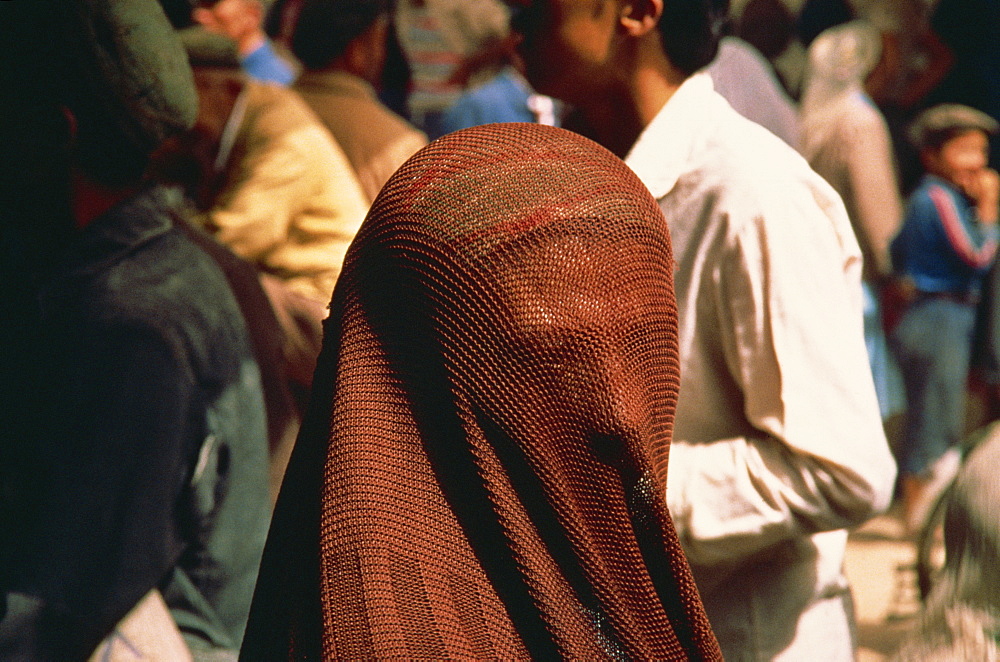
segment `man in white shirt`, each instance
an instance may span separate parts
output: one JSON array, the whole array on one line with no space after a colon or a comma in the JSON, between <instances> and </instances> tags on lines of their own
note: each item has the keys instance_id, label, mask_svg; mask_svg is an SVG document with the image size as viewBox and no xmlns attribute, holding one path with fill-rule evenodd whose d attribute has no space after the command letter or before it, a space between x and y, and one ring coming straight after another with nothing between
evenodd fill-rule
<instances>
[{"instance_id":1,"label":"man in white shirt","mask_svg":"<svg viewBox=\"0 0 1000 662\"><path fill-rule=\"evenodd\" d=\"M724 654L728 660L853 660L853 608L842 568L848 528L860 524L889 504L896 470L884 436L862 336L861 255L841 199L791 148L761 127L740 116L713 88L708 74L695 73L713 59L726 3L707 0L537 0L518 4L513 26L524 37L520 48L535 89L574 105L577 115L566 122L623 157L658 200L670 225L675 260L682 378L670 462L667 501Z\"/></svg>"}]
</instances>

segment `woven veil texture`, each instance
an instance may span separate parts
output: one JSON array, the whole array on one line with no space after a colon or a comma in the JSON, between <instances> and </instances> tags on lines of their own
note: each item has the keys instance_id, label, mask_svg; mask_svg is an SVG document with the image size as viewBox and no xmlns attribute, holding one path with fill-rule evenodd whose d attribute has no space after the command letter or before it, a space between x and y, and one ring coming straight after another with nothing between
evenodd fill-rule
<instances>
[{"instance_id":1,"label":"woven veil texture","mask_svg":"<svg viewBox=\"0 0 1000 662\"><path fill-rule=\"evenodd\" d=\"M630 169L604 149L568 131L535 125L508 124L477 127L445 136L417 153L384 187L349 251L336 289L314 384L313 401L279 499L242 655L243 660L312 659L714 659L721 658L664 504L666 465L679 378L670 244L660 210Z\"/></svg>"}]
</instances>

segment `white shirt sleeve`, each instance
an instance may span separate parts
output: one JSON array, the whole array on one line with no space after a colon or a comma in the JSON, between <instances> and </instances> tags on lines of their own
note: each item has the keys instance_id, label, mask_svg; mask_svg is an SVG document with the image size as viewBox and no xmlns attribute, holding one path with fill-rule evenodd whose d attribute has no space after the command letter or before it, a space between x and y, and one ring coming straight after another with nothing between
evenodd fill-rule
<instances>
[{"instance_id":1,"label":"white shirt sleeve","mask_svg":"<svg viewBox=\"0 0 1000 662\"><path fill-rule=\"evenodd\" d=\"M696 393L719 388L736 411L717 414L737 422L723 438L684 438L684 430L678 428L670 454L667 500L689 560L698 565L736 563L787 539L858 525L889 504L896 470L883 432L862 334L859 252L842 204L829 189L804 187L799 180L782 185L759 189L711 212L726 218L724 235L707 260L697 309L714 308L710 323L698 320L692 352L721 347L718 357L691 362L693 374L682 376L682 400L686 384Z\"/></svg>"}]
</instances>

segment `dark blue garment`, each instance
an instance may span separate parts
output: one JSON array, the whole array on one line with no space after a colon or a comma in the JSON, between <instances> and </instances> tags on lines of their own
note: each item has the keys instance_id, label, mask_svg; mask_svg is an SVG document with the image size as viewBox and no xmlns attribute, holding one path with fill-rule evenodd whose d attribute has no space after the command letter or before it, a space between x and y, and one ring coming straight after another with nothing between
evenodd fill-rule
<instances>
[{"instance_id":1,"label":"dark blue garment","mask_svg":"<svg viewBox=\"0 0 1000 662\"><path fill-rule=\"evenodd\" d=\"M12 393L18 408L10 418L23 435L5 441L17 449L2 471L5 493L12 495L18 512L4 512L3 522L16 522L16 530L1 532L4 556L0 588L30 601L35 611L14 633L23 649L37 651L30 659L72 659L107 633L146 592L158 586L190 644L235 649L241 641L270 514L266 428L259 374L237 303L217 265L174 226L174 204L168 192L152 187L121 203L73 237L45 272L21 280L31 295L19 298L19 332L3 334L6 352L28 358L19 364L33 366L29 390L15 394L17 375L3 374L4 392ZM0 657L13 634L0 623Z\"/></svg>"},{"instance_id":2,"label":"dark blue garment","mask_svg":"<svg viewBox=\"0 0 1000 662\"><path fill-rule=\"evenodd\" d=\"M996 247L997 229L995 225L982 225L977 220L974 206L954 185L934 175L925 175L919 186L910 196L902 227L891 245L893 267L898 274L911 278L917 289L923 292L948 292L961 295L978 293L984 276L992 264Z\"/></svg>"}]
</instances>

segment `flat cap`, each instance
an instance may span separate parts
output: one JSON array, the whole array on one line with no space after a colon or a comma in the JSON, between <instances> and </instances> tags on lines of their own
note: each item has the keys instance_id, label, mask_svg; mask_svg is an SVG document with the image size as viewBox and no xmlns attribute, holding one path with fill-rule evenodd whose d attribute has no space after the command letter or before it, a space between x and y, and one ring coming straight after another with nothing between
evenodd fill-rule
<instances>
[{"instance_id":1,"label":"flat cap","mask_svg":"<svg viewBox=\"0 0 1000 662\"><path fill-rule=\"evenodd\" d=\"M192 127L197 114L198 99L187 57L173 28L157 0L67 0L66 10L73 12L80 39L74 45L81 51L75 54L92 92L100 102L109 120L117 122L127 136L138 146L152 150L168 137Z\"/></svg>"},{"instance_id":2,"label":"flat cap","mask_svg":"<svg viewBox=\"0 0 1000 662\"><path fill-rule=\"evenodd\" d=\"M233 69L240 69L240 62L236 44L233 40L223 35L211 31L200 25L193 25L178 31L178 35L192 67L217 67Z\"/></svg>"},{"instance_id":3,"label":"flat cap","mask_svg":"<svg viewBox=\"0 0 1000 662\"><path fill-rule=\"evenodd\" d=\"M1000 129L1000 123L989 115L968 106L957 104L940 104L923 111L909 127L908 136L913 145L919 149L939 147L956 134L971 130L979 130L994 136Z\"/></svg>"}]
</instances>

